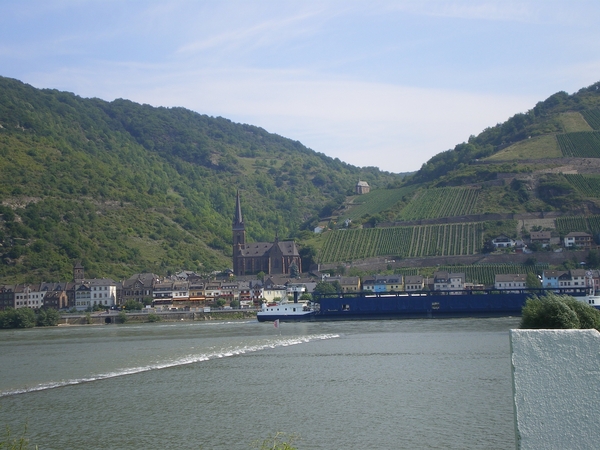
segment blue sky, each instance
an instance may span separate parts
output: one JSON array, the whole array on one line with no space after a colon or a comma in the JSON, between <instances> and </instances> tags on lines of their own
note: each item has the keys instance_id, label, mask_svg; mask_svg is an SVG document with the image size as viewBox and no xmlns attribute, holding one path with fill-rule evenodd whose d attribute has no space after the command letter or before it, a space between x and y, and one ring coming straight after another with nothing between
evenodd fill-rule
<instances>
[{"instance_id":1,"label":"blue sky","mask_svg":"<svg viewBox=\"0 0 600 450\"><path fill-rule=\"evenodd\" d=\"M0 4L0 75L15 78L39 88L53 88L110 101L120 97L157 106L183 106L200 113L248 123L303 143L312 149L356 166L376 166L391 172L415 171L429 158L518 113L527 111L537 102L561 90L571 93L600 80L600 3L596 0L445 1L439 0L354 1L265 1L3 0Z\"/></svg>"}]
</instances>

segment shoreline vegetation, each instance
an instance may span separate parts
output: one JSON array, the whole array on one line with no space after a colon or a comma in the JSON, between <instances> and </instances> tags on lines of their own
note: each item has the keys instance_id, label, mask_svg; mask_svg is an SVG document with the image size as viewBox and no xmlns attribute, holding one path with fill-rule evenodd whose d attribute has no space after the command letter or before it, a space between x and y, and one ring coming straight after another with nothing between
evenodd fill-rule
<instances>
[{"instance_id":1,"label":"shoreline vegetation","mask_svg":"<svg viewBox=\"0 0 600 450\"><path fill-rule=\"evenodd\" d=\"M16 310L0 311L0 329L8 329L29 328L45 326L57 326L61 327L68 326L105 325L131 323L171 322L188 321L222 321L256 319L256 310L245 311L243 310L202 312L184 311L152 312L128 312L123 311L111 313L102 312L90 313L82 313L56 314L51 322L44 322L37 318L33 311L27 307ZM28 311L23 314L19 311Z\"/></svg>"}]
</instances>

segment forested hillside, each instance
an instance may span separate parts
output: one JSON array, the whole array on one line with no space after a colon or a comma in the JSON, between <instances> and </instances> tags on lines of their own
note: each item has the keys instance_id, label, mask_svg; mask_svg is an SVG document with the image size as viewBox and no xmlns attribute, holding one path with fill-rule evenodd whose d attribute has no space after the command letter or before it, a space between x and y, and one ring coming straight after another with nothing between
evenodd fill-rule
<instances>
[{"instance_id":1,"label":"forested hillside","mask_svg":"<svg viewBox=\"0 0 600 450\"><path fill-rule=\"evenodd\" d=\"M73 260L82 260L88 275L120 279L139 271L150 271L161 274L183 269L206 272L231 266L231 226L236 190L241 189L245 221L249 240L272 240L277 232L280 237L292 237L302 229L316 224L319 215L326 215L341 204L360 178L375 188L395 183L399 176L371 168L357 168L308 149L298 142L275 135L255 126L238 124L223 118L208 117L182 108L157 108L124 100L107 101L82 98L70 93L53 90L39 90L15 80L0 77L0 278L2 282L70 279Z\"/></svg>"}]
</instances>

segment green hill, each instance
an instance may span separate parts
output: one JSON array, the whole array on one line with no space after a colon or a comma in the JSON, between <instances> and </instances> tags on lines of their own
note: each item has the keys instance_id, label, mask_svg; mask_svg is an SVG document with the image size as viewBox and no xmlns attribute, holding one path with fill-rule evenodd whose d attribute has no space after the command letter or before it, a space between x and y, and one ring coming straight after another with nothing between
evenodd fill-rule
<instances>
[{"instance_id":1,"label":"green hill","mask_svg":"<svg viewBox=\"0 0 600 450\"><path fill-rule=\"evenodd\" d=\"M600 228L595 219L600 209L600 82L571 95L560 92L539 103L528 112L515 115L506 122L487 129L452 149L433 156L417 173L393 184L393 189L373 190L367 195L352 199L340 213L340 219L352 218L351 230L329 232L319 239L320 250L319 261L323 263L346 262L365 258L389 256L394 257L462 256L480 253L485 242L501 232L513 238L525 237L532 227L549 228L558 235L574 231L586 231L600 237ZM540 214L550 212L570 218L551 220L543 219L517 222L512 215ZM362 225L369 226L386 221L385 229L354 229ZM568 231L566 223L573 224L574 229ZM338 228L348 224L338 220Z\"/></svg>"},{"instance_id":2,"label":"green hill","mask_svg":"<svg viewBox=\"0 0 600 450\"><path fill-rule=\"evenodd\" d=\"M70 93L53 90L39 90L15 80L0 78L0 284L13 281L70 279L73 260L81 259L89 276L110 276L119 280L141 270L164 274L183 269L206 272L231 266L231 227L236 189L241 190L249 240L272 240L277 232L280 237L292 237L318 221L318 217L339 206L360 178L374 187L383 187L398 179L398 175L382 172L375 168L357 168L308 149L298 142L269 133L261 128L203 115L181 108L157 108L124 100L107 101L82 98Z\"/></svg>"},{"instance_id":3,"label":"green hill","mask_svg":"<svg viewBox=\"0 0 600 450\"><path fill-rule=\"evenodd\" d=\"M430 159L419 171L407 177L370 168L357 168L308 149L298 142L268 132L261 128L199 114L182 108L157 108L120 99L110 102L52 90L40 90L12 79L0 78L0 282L70 279L73 260L82 260L88 276L109 276L119 280L141 270L164 274L184 269L208 272L231 266L231 224L236 190L240 188L249 241L271 240L277 235L298 240L305 264L315 261L334 263L381 256L413 257L475 255L491 235L503 233L517 238L539 223L517 224L510 214L552 212L563 214L566 219L542 223L558 233L568 232L569 223L598 234L596 215L600 213L600 82L571 95L560 92L531 108ZM349 224L351 230L328 231L317 237L310 230L327 220L331 229ZM354 196L354 186L359 179L370 183L370 194ZM381 226L385 221L388 228L360 229L360 225Z\"/></svg>"}]
</instances>

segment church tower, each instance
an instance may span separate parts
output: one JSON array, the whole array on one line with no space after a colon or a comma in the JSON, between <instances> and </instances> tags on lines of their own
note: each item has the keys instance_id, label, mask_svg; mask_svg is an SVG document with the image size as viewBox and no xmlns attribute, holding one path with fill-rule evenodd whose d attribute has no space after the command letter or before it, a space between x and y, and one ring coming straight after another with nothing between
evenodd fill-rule
<instances>
[{"instance_id":1,"label":"church tower","mask_svg":"<svg viewBox=\"0 0 600 450\"><path fill-rule=\"evenodd\" d=\"M240 193L238 189L236 199L236 204L232 226L233 238L233 269L236 276L239 272L239 266L241 262L239 257L242 249L245 244L245 226L243 220L241 208Z\"/></svg>"},{"instance_id":2,"label":"church tower","mask_svg":"<svg viewBox=\"0 0 600 450\"><path fill-rule=\"evenodd\" d=\"M84 279L84 268L80 261L78 261L74 264L73 269L73 278L76 283L81 283Z\"/></svg>"},{"instance_id":3,"label":"church tower","mask_svg":"<svg viewBox=\"0 0 600 450\"><path fill-rule=\"evenodd\" d=\"M239 245L245 245L245 226L243 221L241 208L240 193L238 189L236 199L236 204L232 227L233 235L233 240L234 250Z\"/></svg>"}]
</instances>

